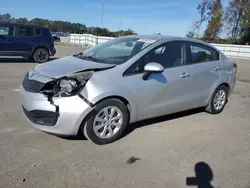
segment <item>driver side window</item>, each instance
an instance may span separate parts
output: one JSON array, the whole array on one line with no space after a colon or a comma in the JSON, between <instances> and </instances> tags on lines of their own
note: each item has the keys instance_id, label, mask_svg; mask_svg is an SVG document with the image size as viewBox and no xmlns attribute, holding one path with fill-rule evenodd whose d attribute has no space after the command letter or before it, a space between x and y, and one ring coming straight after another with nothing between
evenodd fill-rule
<instances>
[{"instance_id":1,"label":"driver side window","mask_svg":"<svg viewBox=\"0 0 250 188\"><path fill-rule=\"evenodd\" d=\"M8 26L0 25L0 35L3 36L13 36L14 32L14 27L12 26Z\"/></svg>"},{"instance_id":2,"label":"driver side window","mask_svg":"<svg viewBox=\"0 0 250 188\"><path fill-rule=\"evenodd\" d=\"M159 46L152 50L142 57L131 66L125 71L124 75L129 75L143 73L144 71L144 66L148 63L153 62L161 64L165 69L167 68L171 68L184 65L184 52L185 46L183 42L179 42L176 41L172 42L168 42L160 46Z\"/></svg>"}]
</instances>

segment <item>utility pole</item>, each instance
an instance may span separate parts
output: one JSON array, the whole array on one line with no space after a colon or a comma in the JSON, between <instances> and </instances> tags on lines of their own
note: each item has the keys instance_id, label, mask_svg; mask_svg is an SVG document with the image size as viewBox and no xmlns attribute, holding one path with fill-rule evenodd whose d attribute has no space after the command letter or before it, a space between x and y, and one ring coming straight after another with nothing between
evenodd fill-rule
<instances>
[{"instance_id":1,"label":"utility pole","mask_svg":"<svg viewBox=\"0 0 250 188\"><path fill-rule=\"evenodd\" d=\"M101 17L101 28L103 28L103 21L104 7L104 0L102 0L102 4Z\"/></svg>"}]
</instances>

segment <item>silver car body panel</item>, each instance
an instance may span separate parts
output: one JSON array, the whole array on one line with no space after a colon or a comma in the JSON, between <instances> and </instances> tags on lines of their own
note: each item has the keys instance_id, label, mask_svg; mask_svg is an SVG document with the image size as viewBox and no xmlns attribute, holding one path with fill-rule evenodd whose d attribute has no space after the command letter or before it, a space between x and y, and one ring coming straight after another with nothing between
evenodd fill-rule
<instances>
[{"instance_id":1,"label":"silver car body panel","mask_svg":"<svg viewBox=\"0 0 250 188\"><path fill-rule=\"evenodd\" d=\"M62 135L75 135L77 134L83 120L86 116L92 109L92 108L78 96L76 96L61 98L54 97L53 99L54 105L49 102L47 97L42 94L36 93L32 93L25 91L22 86L20 89L21 98L21 102L24 108L29 111L36 110L42 110L47 111L56 112L56 106L60 107L59 108L59 116L58 120L54 126L48 126L38 125L32 122L27 118L26 118L33 126L46 132Z\"/></svg>"},{"instance_id":2,"label":"silver car body panel","mask_svg":"<svg viewBox=\"0 0 250 188\"><path fill-rule=\"evenodd\" d=\"M69 56L55 60L36 66L35 69L39 73L51 78L59 78L64 76L68 76L74 73L81 71L87 70L91 70L99 68L99 69L112 67L115 65L109 64L98 63L91 61L89 61L77 58L73 56Z\"/></svg>"},{"instance_id":3,"label":"silver car body panel","mask_svg":"<svg viewBox=\"0 0 250 188\"><path fill-rule=\"evenodd\" d=\"M45 83L49 82L53 80L53 78L51 78L42 74L35 70L36 67L33 67L28 71L27 75L29 79L36 80L40 82Z\"/></svg>"},{"instance_id":4,"label":"silver car body panel","mask_svg":"<svg viewBox=\"0 0 250 188\"><path fill-rule=\"evenodd\" d=\"M80 93L84 100L78 96L57 98L53 97L54 103L59 106L60 116L55 126L49 127L32 124L36 127L44 131L60 134L72 135L76 134L84 118L90 113L93 108L90 104L96 105L100 101L106 98L115 97L122 98L128 102L128 108L130 112L130 123L145 119L204 106L208 103L214 90L221 84L228 84L230 87L230 94L234 88L235 82L234 62L228 59L218 61L187 65L166 69L161 73L157 73L151 74L148 80L144 81L142 78L143 73L126 76L123 74L131 65L148 52L159 45L171 41L184 41L196 42L210 47L216 50L213 46L203 42L191 39L158 35L138 36L142 38L151 39L156 41L124 63L116 66L108 64L97 63L80 59L72 56L59 59L37 66L31 70L35 75L33 78L45 83L52 79L70 75L76 72L95 69L110 68L105 70L94 72ZM35 93L30 93L21 88L22 104L29 110L39 109L46 110L54 110L55 106L51 105L47 98L42 94Z\"/></svg>"}]
</instances>

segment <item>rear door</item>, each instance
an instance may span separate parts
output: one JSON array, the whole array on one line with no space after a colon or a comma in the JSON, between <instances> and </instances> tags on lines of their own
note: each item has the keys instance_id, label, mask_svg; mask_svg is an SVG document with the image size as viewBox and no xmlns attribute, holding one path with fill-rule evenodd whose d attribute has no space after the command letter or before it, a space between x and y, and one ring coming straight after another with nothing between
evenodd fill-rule
<instances>
[{"instance_id":1,"label":"rear door","mask_svg":"<svg viewBox=\"0 0 250 188\"><path fill-rule=\"evenodd\" d=\"M187 62L191 66L192 72L192 78L191 91L193 98L192 108L193 107L197 107L204 106L207 102L211 94L215 88L219 83L221 76L221 66L219 60L219 53L209 46L198 43L189 42L187 46L188 57Z\"/></svg>"},{"instance_id":2,"label":"rear door","mask_svg":"<svg viewBox=\"0 0 250 188\"><path fill-rule=\"evenodd\" d=\"M17 32L17 36L15 36L15 41L14 39L13 43L15 46L15 51L20 52L27 52L31 51L32 48L36 41L35 40L33 36L34 36L34 34L33 27L29 26L18 26Z\"/></svg>"}]
</instances>

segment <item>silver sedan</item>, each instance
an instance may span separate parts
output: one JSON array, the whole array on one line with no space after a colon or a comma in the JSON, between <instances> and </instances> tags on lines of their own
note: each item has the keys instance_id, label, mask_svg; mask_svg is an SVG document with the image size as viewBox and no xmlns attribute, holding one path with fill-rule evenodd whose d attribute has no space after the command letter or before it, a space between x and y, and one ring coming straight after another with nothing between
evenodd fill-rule
<instances>
[{"instance_id":1,"label":"silver sedan","mask_svg":"<svg viewBox=\"0 0 250 188\"><path fill-rule=\"evenodd\" d=\"M97 144L107 144L115 141L121 137L129 123L195 108L202 107L211 114L218 114L223 110L235 86L237 68L237 64L225 56L214 47L204 42L191 39L158 35L134 35L114 39L100 45L90 48L82 53L66 57L35 66L28 71L22 83L21 88L22 107L28 121L35 127L43 131L60 135L77 135L80 131L90 140Z\"/></svg>"}]
</instances>

